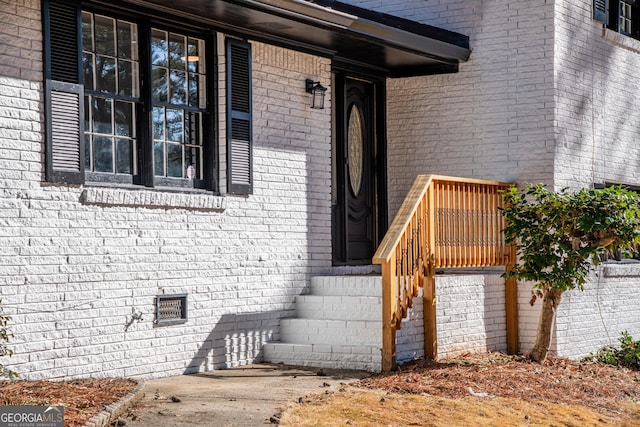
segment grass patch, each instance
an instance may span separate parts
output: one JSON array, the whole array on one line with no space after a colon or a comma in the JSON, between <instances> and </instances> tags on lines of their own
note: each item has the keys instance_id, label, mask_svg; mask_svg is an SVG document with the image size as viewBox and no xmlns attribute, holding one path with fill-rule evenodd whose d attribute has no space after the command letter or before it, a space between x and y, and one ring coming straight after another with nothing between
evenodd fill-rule
<instances>
[{"instance_id":1,"label":"grass patch","mask_svg":"<svg viewBox=\"0 0 640 427\"><path fill-rule=\"evenodd\" d=\"M426 426L441 427L464 426L573 426L578 427L611 425L620 426L640 426L640 409L637 404L630 403L619 408L622 412L616 417L601 414L587 407L553 403L542 401L525 401L499 397L491 398L466 397L455 399L432 396L426 396L363 390L354 388L347 388L331 394L308 397L303 403L291 404L286 408L281 418L280 426L299 427L321 426L325 427L350 425L363 426Z\"/></svg>"}]
</instances>

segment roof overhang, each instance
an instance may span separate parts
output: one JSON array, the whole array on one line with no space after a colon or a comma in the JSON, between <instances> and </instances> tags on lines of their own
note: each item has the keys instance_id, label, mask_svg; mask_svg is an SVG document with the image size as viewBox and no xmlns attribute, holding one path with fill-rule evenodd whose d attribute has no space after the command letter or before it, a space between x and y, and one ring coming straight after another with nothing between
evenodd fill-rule
<instances>
[{"instance_id":1,"label":"roof overhang","mask_svg":"<svg viewBox=\"0 0 640 427\"><path fill-rule=\"evenodd\" d=\"M468 36L416 22L330 0L157 0L127 0L127 2L161 9L172 16L182 16L207 22L219 29L229 33L333 58L342 63L365 67L382 74L395 77L457 72L460 61L466 61L470 54Z\"/></svg>"}]
</instances>

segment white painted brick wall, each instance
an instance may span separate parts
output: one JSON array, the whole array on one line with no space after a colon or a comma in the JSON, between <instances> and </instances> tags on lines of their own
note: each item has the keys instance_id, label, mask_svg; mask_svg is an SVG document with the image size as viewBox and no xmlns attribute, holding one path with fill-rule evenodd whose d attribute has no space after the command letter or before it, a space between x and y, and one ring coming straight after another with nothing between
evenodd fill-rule
<instances>
[{"instance_id":1,"label":"white painted brick wall","mask_svg":"<svg viewBox=\"0 0 640 427\"><path fill-rule=\"evenodd\" d=\"M541 300L538 299L536 303L532 306L530 302L532 298L533 283L527 282L518 282L518 328L519 342L518 344L520 352L524 354L532 349L535 342L535 338L541 309Z\"/></svg>"},{"instance_id":2,"label":"white painted brick wall","mask_svg":"<svg viewBox=\"0 0 640 427\"><path fill-rule=\"evenodd\" d=\"M331 108L311 110L302 86L306 77L331 85L330 60L253 42L255 194L247 198L229 197L218 211L195 209L191 201L178 201L168 207L82 203L83 188L43 185L42 38L37 0L8 0L0 3L0 296L12 321L14 357L7 362L25 378L118 375L150 377L239 365L259 360L262 342L279 338L279 319L292 314L294 297L307 289L310 274L331 272L331 210L330 206ZM436 173L523 182L530 181L580 186L601 179L638 183L639 154L635 142L640 121L640 110L635 108L638 86L630 77L638 69L639 41L603 39L601 27L590 19L590 2L503 0L473 4L460 0L383 1L350 2L470 35L473 54L457 74L388 81L389 211L394 214L416 173ZM455 302L469 298L452 292L456 299L439 304L456 331L473 330L469 338L452 334L447 339L474 344L484 339L499 349L498 318L487 314L500 306L499 297L484 294L481 310L495 323L479 327L456 311ZM189 323L159 328L152 326L154 296L160 293L189 292ZM407 357L419 353L421 347L416 329L401 334ZM580 340L559 321L558 348L565 352L564 339ZM224 160L224 98L220 98L221 156ZM135 312L142 312L145 320L126 326ZM440 353L454 353L457 346L441 344ZM635 280L616 278L620 286L635 286ZM224 93L224 66L220 66L220 92ZM529 324L521 317L521 331L531 331ZM606 329L615 341L620 331ZM637 332L633 320L626 326Z\"/></svg>"},{"instance_id":3,"label":"white painted brick wall","mask_svg":"<svg viewBox=\"0 0 640 427\"><path fill-rule=\"evenodd\" d=\"M460 73L388 80L388 160L389 208L391 219L417 174L438 174L515 182L538 182L553 183L555 142L554 121L553 2L538 0L500 0L477 2L458 0L396 0L391 2L347 0L352 4L366 7L469 35L472 52L468 62L461 64Z\"/></svg>"},{"instance_id":4,"label":"white painted brick wall","mask_svg":"<svg viewBox=\"0 0 640 427\"><path fill-rule=\"evenodd\" d=\"M462 65L458 74L389 81L389 138L390 186L405 192L416 173L436 173L523 182L542 182L556 188L589 186L594 182L612 181L640 185L640 148L636 142L640 123L640 85L634 77L640 64L640 41L610 32L606 36L601 23L592 19L592 1L559 0L551 2L494 0L477 3L460 0L397 0L386 2L375 0L346 0L346 2L469 35L472 52L470 60ZM391 195L390 212L395 212L400 202Z\"/></svg>"},{"instance_id":5,"label":"white painted brick wall","mask_svg":"<svg viewBox=\"0 0 640 427\"><path fill-rule=\"evenodd\" d=\"M506 351L506 325L504 279L500 277L500 273L494 274L445 274L436 276L436 308L438 351L439 358L450 358L466 352L483 351ZM397 332L397 356L400 363L424 356L424 336L422 295L414 299L414 307L410 310L408 318L404 320L402 329Z\"/></svg>"},{"instance_id":6,"label":"white painted brick wall","mask_svg":"<svg viewBox=\"0 0 640 427\"><path fill-rule=\"evenodd\" d=\"M583 291L573 290L564 293L555 320L550 348L550 354L577 359L584 357L606 345L619 345L618 340L625 329L637 340L640 334L640 264L625 264L609 263L600 265L591 275ZM525 283L519 285L519 321L520 349L523 354L530 351L534 344L541 306L540 298L532 308L529 303L531 296L531 284Z\"/></svg>"},{"instance_id":7,"label":"white painted brick wall","mask_svg":"<svg viewBox=\"0 0 640 427\"><path fill-rule=\"evenodd\" d=\"M557 0L556 5L556 14L554 26L556 30L556 46L554 56L554 66L556 70L556 115L558 120L555 176L556 188L587 186L594 182L612 181L640 185L640 148L637 143L640 115L639 103L640 85L634 77L640 64L640 41L611 32L606 37L601 23L592 19L592 2L577 2L565 0Z\"/></svg>"},{"instance_id":8,"label":"white painted brick wall","mask_svg":"<svg viewBox=\"0 0 640 427\"><path fill-rule=\"evenodd\" d=\"M456 275L437 277L437 290L438 353L441 358L453 357L464 352L475 351L506 351L506 325L504 280L499 273L492 275Z\"/></svg>"},{"instance_id":9,"label":"white painted brick wall","mask_svg":"<svg viewBox=\"0 0 640 427\"><path fill-rule=\"evenodd\" d=\"M592 19L592 2L556 1L491 1L471 4L460 0L416 0L384 2L373 0L345 0L350 3L470 35L472 53L468 62L462 64L458 74L393 80L388 81L389 209L392 218L417 173L434 173L519 182L542 182L556 188L588 186L594 182L609 181L640 185L640 149L636 141L640 124L640 85L633 77L640 66L640 42L623 36L604 32L601 24ZM521 284L520 289L520 345L523 352L531 349L535 335L540 305L529 307L530 284ZM584 341L582 335L558 330L554 342L560 352L569 356L584 353L586 346L581 350L572 348L573 343ZM602 341L602 329L589 345L593 352ZM599 285L593 279L587 288Z\"/></svg>"},{"instance_id":10,"label":"white painted brick wall","mask_svg":"<svg viewBox=\"0 0 640 427\"><path fill-rule=\"evenodd\" d=\"M396 332L396 355L397 363L403 363L424 357L424 325L422 288L420 289L419 296L413 299L413 307L409 310L407 318L403 319L402 328Z\"/></svg>"},{"instance_id":11,"label":"white painted brick wall","mask_svg":"<svg viewBox=\"0 0 640 427\"><path fill-rule=\"evenodd\" d=\"M240 365L261 360L262 343L279 337L279 319L293 314L294 298L306 290L311 273L326 273L331 267L330 203L331 109L311 110L304 88L304 78L313 78L330 87L330 60L253 42L254 126L254 195L247 197L172 197L150 191L145 204L131 190L98 190L44 184L42 61L39 1L9 0L0 4L0 294L5 312L13 317L11 323L13 356L5 362L27 379L112 375L155 377ZM189 322L179 326L154 327L154 298L158 293L188 293ZM143 320L130 322L136 312L143 312ZM220 126L221 141L225 130Z\"/></svg>"},{"instance_id":12,"label":"white painted brick wall","mask_svg":"<svg viewBox=\"0 0 640 427\"><path fill-rule=\"evenodd\" d=\"M581 358L607 345L619 345L619 339L623 331L628 331L637 341L640 337L640 264L630 265L605 264L598 267L598 274L592 274L592 279L583 291L571 291L566 293L558 311L555 330L556 334L556 353L571 358Z\"/></svg>"},{"instance_id":13,"label":"white painted brick wall","mask_svg":"<svg viewBox=\"0 0 640 427\"><path fill-rule=\"evenodd\" d=\"M640 334L640 263L632 264L607 264L599 266L598 275L594 273L583 291L575 290L566 292L561 303L553 329L550 354L579 359L609 344L617 345L622 332L626 330L637 340ZM440 358L449 358L468 351L506 351L506 326L504 280L499 274L463 275L438 275L436 280L438 352ZM408 319L404 320L402 329L397 332L397 347L398 361L403 362L424 356L422 295L414 299L414 308L410 310ZM531 307L532 283L521 282L518 288L519 350L523 355L532 349L535 339L541 307L540 299Z\"/></svg>"}]
</instances>

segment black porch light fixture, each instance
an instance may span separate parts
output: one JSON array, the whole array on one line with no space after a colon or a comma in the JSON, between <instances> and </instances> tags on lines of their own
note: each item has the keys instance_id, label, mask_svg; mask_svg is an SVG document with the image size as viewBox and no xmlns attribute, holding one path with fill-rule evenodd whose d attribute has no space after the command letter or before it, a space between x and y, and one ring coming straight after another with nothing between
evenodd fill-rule
<instances>
[{"instance_id":1,"label":"black porch light fixture","mask_svg":"<svg viewBox=\"0 0 640 427\"><path fill-rule=\"evenodd\" d=\"M318 82L314 82L314 81L310 79L305 79L305 86L306 92L312 94L311 103L311 109L324 109L324 104L325 92L328 90Z\"/></svg>"}]
</instances>

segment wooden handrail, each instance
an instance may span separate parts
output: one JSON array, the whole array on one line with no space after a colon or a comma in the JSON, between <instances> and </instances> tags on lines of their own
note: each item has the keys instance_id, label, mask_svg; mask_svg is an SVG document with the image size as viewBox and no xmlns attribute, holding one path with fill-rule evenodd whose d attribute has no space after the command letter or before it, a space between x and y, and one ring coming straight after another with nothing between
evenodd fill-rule
<instances>
[{"instance_id":1,"label":"wooden handrail","mask_svg":"<svg viewBox=\"0 0 640 427\"><path fill-rule=\"evenodd\" d=\"M395 331L401 328L401 323L412 306L414 297L418 296L419 288L423 287L425 318L425 356L437 358L437 346L435 320L435 268L505 266L514 261L513 248L505 243L503 234L504 222L501 212L502 200L499 192L513 185L509 183L434 175L420 175L416 179L382 241L373 257L373 263L381 265L383 280L383 334L382 365L383 371L390 371L396 364L395 343Z\"/></svg>"}]
</instances>

